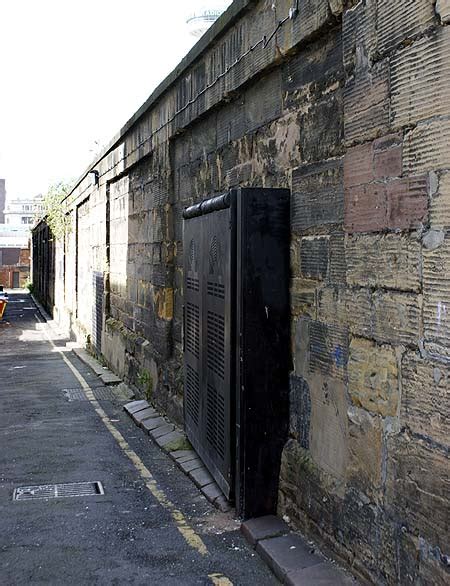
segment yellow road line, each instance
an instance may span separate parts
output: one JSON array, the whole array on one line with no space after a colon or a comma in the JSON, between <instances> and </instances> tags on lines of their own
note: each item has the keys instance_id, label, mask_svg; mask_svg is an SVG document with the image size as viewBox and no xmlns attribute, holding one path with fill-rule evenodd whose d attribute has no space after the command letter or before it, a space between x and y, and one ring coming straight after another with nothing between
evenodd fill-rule
<instances>
[{"instance_id":1,"label":"yellow road line","mask_svg":"<svg viewBox=\"0 0 450 586\"><path fill-rule=\"evenodd\" d=\"M176 508L174 504L168 499L163 490L159 488L153 476L141 459L131 447L120 432L113 424L106 413L96 399L89 385L82 375L72 363L67 358L63 352L56 347L46 330L45 323L42 331L55 350L59 353L66 364L79 382L86 396L103 422L106 427L115 439L122 450L133 464L139 474L144 481L147 488L155 498L165 509L169 511L173 519L178 530L190 546L198 551L201 555L206 555L208 551L203 541L188 524L182 512ZM231 582L222 582L219 584L231 584Z\"/></svg>"},{"instance_id":2,"label":"yellow road line","mask_svg":"<svg viewBox=\"0 0 450 586\"><path fill-rule=\"evenodd\" d=\"M207 575L215 586L233 586L233 583L226 577L222 574L218 573L215 573Z\"/></svg>"}]
</instances>

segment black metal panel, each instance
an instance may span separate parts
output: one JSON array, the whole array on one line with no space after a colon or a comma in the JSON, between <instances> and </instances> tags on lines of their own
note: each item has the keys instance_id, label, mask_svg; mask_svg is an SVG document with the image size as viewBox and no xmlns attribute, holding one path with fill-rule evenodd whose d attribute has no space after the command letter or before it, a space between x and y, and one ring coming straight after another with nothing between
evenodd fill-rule
<instances>
[{"instance_id":1,"label":"black metal panel","mask_svg":"<svg viewBox=\"0 0 450 586\"><path fill-rule=\"evenodd\" d=\"M95 271L93 273L93 300L94 302L92 310L92 344L98 354L101 354L102 338L103 312L104 284L103 273Z\"/></svg>"},{"instance_id":2,"label":"black metal panel","mask_svg":"<svg viewBox=\"0 0 450 586\"><path fill-rule=\"evenodd\" d=\"M227 498L232 491L232 475L230 459L231 447L230 443L231 433L230 421L232 374L231 336L232 298L232 284L231 279L233 258L231 236L231 208L218 209L213 206L204 206L214 212L203 215L204 263L203 271L205 288L203 292L205 313L203 315L204 333L206 344L206 363L203 367L205 376L205 413L206 439L201 455Z\"/></svg>"},{"instance_id":3,"label":"black metal panel","mask_svg":"<svg viewBox=\"0 0 450 586\"><path fill-rule=\"evenodd\" d=\"M287 438L289 409L289 372L291 368L290 349L290 315L289 292L290 270L290 230L289 211L290 191L280 189L250 189L237 189L237 329L236 336L237 346L236 361L239 366L236 376L237 406L236 425L237 441L236 504L239 515L248 518L276 512L279 472L282 448Z\"/></svg>"},{"instance_id":4,"label":"black metal panel","mask_svg":"<svg viewBox=\"0 0 450 586\"><path fill-rule=\"evenodd\" d=\"M185 213L184 236L185 255L184 260L184 286L185 294L184 317L185 417L187 436L209 469L225 494L229 497L231 492L230 440L231 354L230 350L231 336L231 261L231 225L230 210L220 198L214 198L201 214L201 206L195 207L201 215Z\"/></svg>"},{"instance_id":5,"label":"black metal panel","mask_svg":"<svg viewBox=\"0 0 450 586\"><path fill-rule=\"evenodd\" d=\"M289 209L290 194L288 190L246 188L235 190L187 208L184 213L184 322L185 422L188 437L227 497L235 497L239 515L246 517L275 512L281 452L287 437L290 358L289 259L290 232Z\"/></svg>"}]
</instances>

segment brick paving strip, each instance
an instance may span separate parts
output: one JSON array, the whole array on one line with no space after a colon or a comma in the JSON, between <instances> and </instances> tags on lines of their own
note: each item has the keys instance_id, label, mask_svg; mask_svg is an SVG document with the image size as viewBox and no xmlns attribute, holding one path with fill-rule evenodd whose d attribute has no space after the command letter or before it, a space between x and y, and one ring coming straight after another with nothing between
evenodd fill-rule
<instances>
[{"instance_id":1,"label":"brick paving strip","mask_svg":"<svg viewBox=\"0 0 450 586\"><path fill-rule=\"evenodd\" d=\"M287 523L273 515L243 521L241 528L241 532L249 543L266 563L278 579L284 584L291 586L356 586L358 582L324 557L300 535L291 531ZM137 425L153 439L172 459L178 466L194 483L208 500L221 511L226 512L232 508L197 454L193 449L184 449L189 445L184 433L154 408L145 400L135 400L125 404L124 409ZM93 369L103 382L115 379L113 385L123 381L118 378L83 349L73 348L74 353L84 362Z\"/></svg>"},{"instance_id":2,"label":"brick paving strip","mask_svg":"<svg viewBox=\"0 0 450 586\"><path fill-rule=\"evenodd\" d=\"M222 512L230 511L231 507L212 477L194 450L186 448L190 445L182 431L176 428L174 424L164 417L145 400L135 400L124 405L124 409L137 425L152 438L155 443L167 453L178 466L194 483L209 501ZM106 367L102 366L99 362L84 349L74 347L73 351L78 358L92 369L100 378L104 384L115 384L122 383L121 379L117 377Z\"/></svg>"}]
</instances>

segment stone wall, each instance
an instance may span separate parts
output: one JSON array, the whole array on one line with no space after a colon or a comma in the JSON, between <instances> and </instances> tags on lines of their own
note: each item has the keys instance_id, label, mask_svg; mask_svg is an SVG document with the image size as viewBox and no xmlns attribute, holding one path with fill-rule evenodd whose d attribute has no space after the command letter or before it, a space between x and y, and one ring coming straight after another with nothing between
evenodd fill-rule
<instances>
[{"instance_id":1,"label":"stone wall","mask_svg":"<svg viewBox=\"0 0 450 586\"><path fill-rule=\"evenodd\" d=\"M84 340L92 341L98 318L93 300L103 305L99 351L115 371L140 388L175 420L182 422L182 211L185 206L234 186L270 186L291 188L291 253L292 353L290 438L285 447L280 480L279 511L367 579L378 584L443 583L448 579L449 556L448 393L450 386L450 278L450 199L449 2L428 0L299 0L299 15L287 18L295 2L238 0L231 7L135 115L80 179L69 199L73 228L56 250L55 267L63 266L63 284L54 302L60 320ZM96 289L99 275L103 278L104 296ZM99 171L99 183L89 171Z\"/></svg>"}]
</instances>

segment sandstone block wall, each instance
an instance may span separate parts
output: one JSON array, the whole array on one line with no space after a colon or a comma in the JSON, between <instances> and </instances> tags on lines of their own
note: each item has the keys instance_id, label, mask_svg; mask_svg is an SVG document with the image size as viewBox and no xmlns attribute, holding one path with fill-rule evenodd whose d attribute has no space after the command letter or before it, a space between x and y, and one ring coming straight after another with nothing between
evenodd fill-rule
<instances>
[{"instance_id":1,"label":"sandstone block wall","mask_svg":"<svg viewBox=\"0 0 450 586\"><path fill-rule=\"evenodd\" d=\"M449 4L443 0L299 0L297 17L287 18L295 2L237 0L91 166L100 173L98 186L92 174L84 173L69 198L72 230L57 247L55 265L64 285L56 289L55 310L81 339L95 340L100 322L100 352L113 369L137 386L179 423L183 419L182 372L182 211L185 206L235 186L270 186L291 188L291 271L292 353L290 435L283 454L278 511L369 580L379 584L446 583L449 565L448 393L450 386L450 197Z\"/></svg>"}]
</instances>

